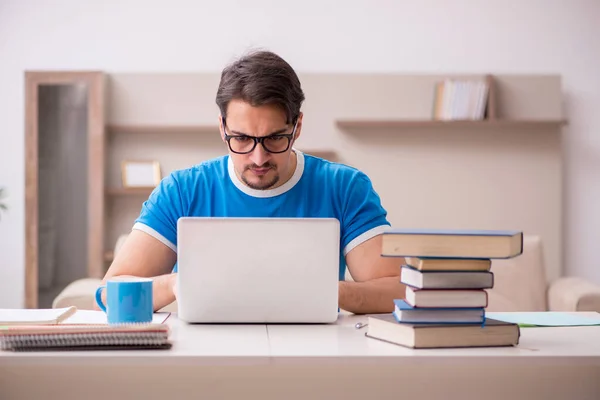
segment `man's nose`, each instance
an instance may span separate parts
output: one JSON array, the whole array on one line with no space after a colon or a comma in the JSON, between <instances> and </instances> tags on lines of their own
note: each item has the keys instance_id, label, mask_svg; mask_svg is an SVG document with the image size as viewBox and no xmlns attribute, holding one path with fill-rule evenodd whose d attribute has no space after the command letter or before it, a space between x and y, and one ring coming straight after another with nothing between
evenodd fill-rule
<instances>
[{"instance_id":1,"label":"man's nose","mask_svg":"<svg viewBox=\"0 0 600 400\"><path fill-rule=\"evenodd\" d=\"M261 143L258 143L254 150L252 152L250 158L251 161L258 166L261 166L265 164L268 160L270 156L270 152L269 154L264 148Z\"/></svg>"}]
</instances>

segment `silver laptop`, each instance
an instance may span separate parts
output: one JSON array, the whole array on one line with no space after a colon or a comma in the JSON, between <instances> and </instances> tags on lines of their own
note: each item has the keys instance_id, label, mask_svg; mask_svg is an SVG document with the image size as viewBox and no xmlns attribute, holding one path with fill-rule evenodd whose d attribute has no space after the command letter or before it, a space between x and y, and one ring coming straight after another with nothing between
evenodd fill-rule
<instances>
[{"instance_id":1,"label":"silver laptop","mask_svg":"<svg viewBox=\"0 0 600 400\"><path fill-rule=\"evenodd\" d=\"M331 218L246 218L186 217L178 220L178 271L177 282L178 318L189 323L328 323L336 321L338 314L338 291L340 235L339 220Z\"/></svg>"}]
</instances>

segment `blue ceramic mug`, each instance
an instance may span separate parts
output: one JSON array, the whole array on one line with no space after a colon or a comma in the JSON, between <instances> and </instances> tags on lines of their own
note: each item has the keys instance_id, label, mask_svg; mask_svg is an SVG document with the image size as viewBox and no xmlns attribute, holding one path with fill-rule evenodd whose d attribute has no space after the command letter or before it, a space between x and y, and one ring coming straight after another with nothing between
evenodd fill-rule
<instances>
[{"instance_id":1,"label":"blue ceramic mug","mask_svg":"<svg viewBox=\"0 0 600 400\"><path fill-rule=\"evenodd\" d=\"M95 295L95 300L98 305L107 315L108 324L141 323L148 323L152 321L153 315L153 302L152 279L148 278L130 277L115 277L107 280L106 285L98 288ZM106 289L106 306L102 300L102 290Z\"/></svg>"}]
</instances>

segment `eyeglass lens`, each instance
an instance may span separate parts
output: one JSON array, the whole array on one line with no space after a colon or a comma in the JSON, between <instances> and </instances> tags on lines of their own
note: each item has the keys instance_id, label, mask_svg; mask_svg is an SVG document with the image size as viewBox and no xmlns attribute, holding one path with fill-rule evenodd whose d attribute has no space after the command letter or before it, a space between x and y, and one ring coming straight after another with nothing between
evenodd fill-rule
<instances>
[{"instance_id":1,"label":"eyeglass lens","mask_svg":"<svg viewBox=\"0 0 600 400\"><path fill-rule=\"evenodd\" d=\"M263 146L267 151L275 153L280 152L284 152L289 147L290 139L289 137L277 135L276 135L255 139L247 136L232 136L229 141L229 145L232 151L242 153L251 152L255 146L255 142L262 141Z\"/></svg>"}]
</instances>

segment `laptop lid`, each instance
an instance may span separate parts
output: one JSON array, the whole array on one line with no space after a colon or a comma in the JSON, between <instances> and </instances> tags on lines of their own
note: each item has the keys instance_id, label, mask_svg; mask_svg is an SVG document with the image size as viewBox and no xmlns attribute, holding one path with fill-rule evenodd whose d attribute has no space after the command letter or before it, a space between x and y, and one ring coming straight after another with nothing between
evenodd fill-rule
<instances>
[{"instance_id":1,"label":"laptop lid","mask_svg":"<svg viewBox=\"0 0 600 400\"><path fill-rule=\"evenodd\" d=\"M328 218L245 218L185 217L178 220L178 275L177 280L178 318L191 323L323 323L334 322L338 315L338 294L340 226L338 219Z\"/></svg>"}]
</instances>

